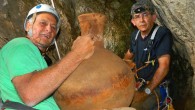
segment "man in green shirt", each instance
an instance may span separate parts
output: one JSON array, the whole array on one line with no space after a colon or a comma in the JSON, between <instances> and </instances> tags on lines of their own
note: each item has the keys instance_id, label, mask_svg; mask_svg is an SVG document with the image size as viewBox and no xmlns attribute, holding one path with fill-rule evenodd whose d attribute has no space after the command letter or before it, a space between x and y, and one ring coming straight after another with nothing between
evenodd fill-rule
<instances>
[{"instance_id":1,"label":"man in green shirt","mask_svg":"<svg viewBox=\"0 0 195 110\"><path fill-rule=\"evenodd\" d=\"M77 67L82 61L88 58L93 54L94 50L94 41L90 37L90 35L86 35L85 37L78 37L74 42L71 51L57 63L49 67L48 66L43 56L49 46L52 45L60 27L60 18L58 14L55 9L50 6L46 4L39 4L31 9L28 14L25 21L24 26L25 30L27 34L26 37L22 37L16 38L7 43L0 51L0 91L3 102L10 101L17 102L31 107L36 109L43 110L57 110L59 109L52 96L52 94Z\"/></svg>"}]
</instances>

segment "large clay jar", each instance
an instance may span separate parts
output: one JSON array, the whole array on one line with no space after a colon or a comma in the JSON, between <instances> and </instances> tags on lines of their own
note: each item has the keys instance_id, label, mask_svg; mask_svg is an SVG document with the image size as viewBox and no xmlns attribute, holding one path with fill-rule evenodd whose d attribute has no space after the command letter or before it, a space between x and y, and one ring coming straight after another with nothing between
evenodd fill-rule
<instances>
[{"instance_id":1,"label":"large clay jar","mask_svg":"<svg viewBox=\"0 0 195 110\"><path fill-rule=\"evenodd\" d=\"M93 55L88 59L83 61L78 67L64 82L58 89L55 93L54 97L61 110L100 110L113 108L120 107L128 107L132 100L134 94L135 86L135 81L133 75L133 73L125 62L120 58L116 55L110 51L104 48L103 43L103 32L106 19L105 15L97 13L91 13L87 14L81 14L78 18L80 25L81 31L81 35L92 34L93 39L96 40L95 47L95 51Z\"/></svg>"}]
</instances>

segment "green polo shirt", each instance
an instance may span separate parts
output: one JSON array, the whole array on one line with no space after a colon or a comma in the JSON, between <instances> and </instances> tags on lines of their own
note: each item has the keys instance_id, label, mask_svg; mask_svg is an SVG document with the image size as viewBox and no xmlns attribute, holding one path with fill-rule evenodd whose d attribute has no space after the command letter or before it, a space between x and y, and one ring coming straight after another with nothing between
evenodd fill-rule
<instances>
[{"instance_id":1,"label":"green polo shirt","mask_svg":"<svg viewBox=\"0 0 195 110\"><path fill-rule=\"evenodd\" d=\"M28 39L24 37L19 37L21 38L16 38L7 43L0 51L0 89L1 97L3 101L9 100L11 101L23 103L18 94L11 80L15 77L18 76L30 73L30 72L42 70L48 67L46 62L40 53L40 52L36 46ZM41 102L32 108L35 108L39 110L59 110L59 109L53 98L54 97L48 97L47 99Z\"/></svg>"}]
</instances>

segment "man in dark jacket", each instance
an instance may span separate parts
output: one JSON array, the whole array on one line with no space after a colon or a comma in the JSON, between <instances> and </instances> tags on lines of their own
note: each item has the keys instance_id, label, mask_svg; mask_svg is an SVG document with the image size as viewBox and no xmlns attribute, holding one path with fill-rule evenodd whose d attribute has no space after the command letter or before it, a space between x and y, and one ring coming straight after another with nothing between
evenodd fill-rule
<instances>
[{"instance_id":1,"label":"man in dark jacket","mask_svg":"<svg viewBox=\"0 0 195 110\"><path fill-rule=\"evenodd\" d=\"M131 59L135 62L137 71L135 76L137 81L136 86L136 91L132 104L130 105L138 110L153 110L157 107L158 107L160 101L163 101L168 94L165 88L161 89L161 85L167 82L167 76L168 76L171 57L170 56L172 45L172 37L171 33L166 27L158 26L155 22L157 16L155 12L154 6L152 4L149 0L140 0L132 6L131 13L132 17L131 21L134 26L138 28L137 29L136 31L132 33L131 38L131 43L130 47L126 53L124 59L127 60ZM166 93L166 96L162 96L163 93Z\"/></svg>"}]
</instances>

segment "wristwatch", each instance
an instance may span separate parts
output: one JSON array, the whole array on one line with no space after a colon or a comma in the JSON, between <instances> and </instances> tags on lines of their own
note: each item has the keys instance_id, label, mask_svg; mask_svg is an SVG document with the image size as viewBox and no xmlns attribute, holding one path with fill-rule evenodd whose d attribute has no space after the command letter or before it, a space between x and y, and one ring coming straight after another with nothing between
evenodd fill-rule
<instances>
[{"instance_id":1,"label":"wristwatch","mask_svg":"<svg viewBox=\"0 0 195 110\"><path fill-rule=\"evenodd\" d=\"M146 87L145 90L144 90L146 94L150 95L151 94L151 90L150 89Z\"/></svg>"}]
</instances>

